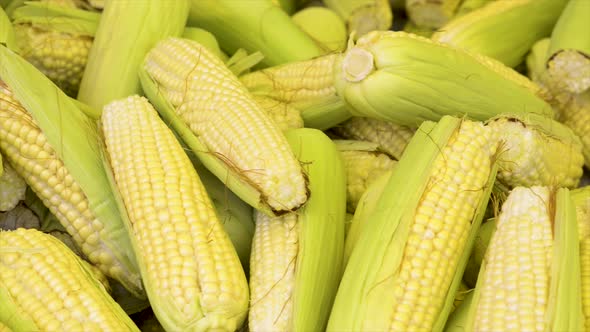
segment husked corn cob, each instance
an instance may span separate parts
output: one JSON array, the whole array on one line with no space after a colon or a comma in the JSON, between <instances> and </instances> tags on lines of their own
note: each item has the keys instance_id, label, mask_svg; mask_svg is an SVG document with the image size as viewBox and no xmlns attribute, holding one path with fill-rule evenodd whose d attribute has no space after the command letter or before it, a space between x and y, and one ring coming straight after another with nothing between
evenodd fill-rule
<instances>
[{"instance_id":1,"label":"husked corn cob","mask_svg":"<svg viewBox=\"0 0 590 332\"><path fill-rule=\"evenodd\" d=\"M304 126L303 120L301 116L300 111L287 103L270 98L263 95L252 95L255 101L265 112L282 131L290 129L301 128Z\"/></svg>"},{"instance_id":2,"label":"husked corn cob","mask_svg":"<svg viewBox=\"0 0 590 332\"><path fill-rule=\"evenodd\" d=\"M558 85L563 89L570 93L581 93L590 89L590 35L586 32L590 30L590 20L588 19L590 11L590 2L582 0L570 0L567 4L553 30L549 47L546 57L547 79L553 82L553 85Z\"/></svg>"},{"instance_id":3,"label":"husked corn cob","mask_svg":"<svg viewBox=\"0 0 590 332\"><path fill-rule=\"evenodd\" d=\"M359 37L371 31L378 30L388 30L392 27L393 15L389 0L324 0L324 4L329 8L333 10L345 21L349 35L354 32Z\"/></svg>"},{"instance_id":4,"label":"husked corn cob","mask_svg":"<svg viewBox=\"0 0 590 332\"><path fill-rule=\"evenodd\" d=\"M323 50L302 30L294 23L288 14L270 0L251 0L247 1L221 0L190 0L190 11L188 21L188 25L202 28L214 34L219 42L222 50L231 55L241 47L250 52L260 51L264 56L262 63L266 66L273 66L290 62L310 59L324 54Z\"/></svg>"},{"instance_id":5,"label":"husked corn cob","mask_svg":"<svg viewBox=\"0 0 590 332\"><path fill-rule=\"evenodd\" d=\"M286 133L292 148L305 165L310 181L310 189L313 193L307 204L298 211L274 218L257 211L250 267L250 282L251 296L248 327L250 331L324 331L342 272L342 255L344 243L344 227L346 194L344 168L339 154L335 146L328 137L319 130L311 129L297 129Z\"/></svg>"},{"instance_id":6,"label":"husked corn cob","mask_svg":"<svg viewBox=\"0 0 590 332\"><path fill-rule=\"evenodd\" d=\"M327 129L351 117L342 99L336 93L334 82L334 64L338 54L330 54L305 61L295 62L279 66L272 67L250 73L241 77L240 80L253 95L261 95L287 104L300 110L306 126L322 130Z\"/></svg>"},{"instance_id":7,"label":"husked corn cob","mask_svg":"<svg viewBox=\"0 0 590 332\"><path fill-rule=\"evenodd\" d=\"M512 113L517 114L534 112L549 116L553 115L552 107L539 97L540 88L525 77L500 63L490 58L447 46L422 37L402 32L384 31L374 31L360 38L355 45L351 45L335 62L335 83L337 94L345 101L353 115L380 119L394 122L406 126L415 127L425 120L437 120L444 115L464 115L477 120L485 120L500 113Z\"/></svg>"},{"instance_id":8,"label":"husked corn cob","mask_svg":"<svg viewBox=\"0 0 590 332\"><path fill-rule=\"evenodd\" d=\"M109 162L112 168L114 178L129 218L128 226L139 264L142 277L152 308L164 328L171 331L196 331L213 330L234 331L240 327L246 316L248 304L248 287L245 275L235 250L219 219L199 177L174 134L159 117L157 113L145 98L136 95L108 103L103 110L101 122Z\"/></svg>"},{"instance_id":9,"label":"husked corn cob","mask_svg":"<svg viewBox=\"0 0 590 332\"><path fill-rule=\"evenodd\" d=\"M590 91L582 94L572 96L569 100L563 107L560 112L560 121L570 128L580 139L583 146L582 152L584 156L585 165L590 168Z\"/></svg>"},{"instance_id":10,"label":"husked corn cob","mask_svg":"<svg viewBox=\"0 0 590 332\"><path fill-rule=\"evenodd\" d=\"M580 269L578 237L578 229L574 207L567 189L552 190L548 187L533 186L529 188L520 187L514 188L503 205L497 221L497 227L491 239L479 276L466 329L478 331L582 331L584 326L580 292Z\"/></svg>"},{"instance_id":11,"label":"husked corn cob","mask_svg":"<svg viewBox=\"0 0 590 332\"><path fill-rule=\"evenodd\" d=\"M494 132L501 145L498 161L498 181L510 188L521 186L529 187L537 185L568 187L572 188L576 187L583 173L584 158L582 152L582 145L579 138L567 127L557 121L535 114L513 116L501 115L491 119L486 123Z\"/></svg>"},{"instance_id":12,"label":"husked corn cob","mask_svg":"<svg viewBox=\"0 0 590 332\"><path fill-rule=\"evenodd\" d=\"M347 211L353 213L356 208L361 196L370 185L383 174L394 168L397 161L386 154L378 150L378 146L369 142L346 140L334 140L344 163L347 181Z\"/></svg>"},{"instance_id":13,"label":"husked corn cob","mask_svg":"<svg viewBox=\"0 0 590 332\"><path fill-rule=\"evenodd\" d=\"M450 311L476 231L480 224L495 176L496 167L494 163L496 146L492 131L481 123L445 116L438 123L424 122L413 137L380 196L369 222L365 223L350 257L340 284L328 326L328 331L379 331L388 330L399 331L432 330L437 331L442 329Z\"/></svg>"},{"instance_id":14,"label":"husked corn cob","mask_svg":"<svg viewBox=\"0 0 590 332\"><path fill-rule=\"evenodd\" d=\"M423 27L436 29L442 26L453 17L455 12L461 1L462 0L405 0L405 8L410 20L420 27Z\"/></svg>"},{"instance_id":15,"label":"husked corn cob","mask_svg":"<svg viewBox=\"0 0 590 332\"><path fill-rule=\"evenodd\" d=\"M379 149L390 155L394 158L399 160L406 146L414 134L415 129L408 127L399 125L392 122L369 118L359 117L352 117L352 118L334 127L333 130L337 135L347 139L361 140L373 142L379 145Z\"/></svg>"},{"instance_id":16,"label":"husked corn cob","mask_svg":"<svg viewBox=\"0 0 590 332\"><path fill-rule=\"evenodd\" d=\"M305 32L321 47L327 52L340 52L345 49L348 36L347 30L344 21L339 17L337 13L330 9L325 7L314 6L302 9L291 16L293 22Z\"/></svg>"},{"instance_id":17,"label":"husked corn cob","mask_svg":"<svg viewBox=\"0 0 590 332\"><path fill-rule=\"evenodd\" d=\"M270 214L279 214L295 210L305 203L308 196L307 181L281 130L265 113L238 79L226 68L222 62L197 42L178 38L168 38L158 43L148 54L140 73L144 90L162 115L176 130L206 167L247 203Z\"/></svg>"},{"instance_id":18,"label":"husked corn cob","mask_svg":"<svg viewBox=\"0 0 590 332\"><path fill-rule=\"evenodd\" d=\"M0 312L0 320L15 332L22 331L140 331L133 322L109 295L94 275L80 259L58 240L37 230L20 228L14 231L0 231L0 305L4 308Z\"/></svg>"},{"instance_id":19,"label":"husked corn cob","mask_svg":"<svg viewBox=\"0 0 590 332\"><path fill-rule=\"evenodd\" d=\"M0 211L7 211L13 209L18 203L20 201L24 199L27 186L23 178L6 162L2 162L0 157L0 168L3 168L3 172L0 172ZM0 109L0 115L2 112Z\"/></svg>"},{"instance_id":20,"label":"husked corn cob","mask_svg":"<svg viewBox=\"0 0 590 332\"><path fill-rule=\"evenodd\" d=\"M0 45L0 57L5 65L0 66L0 150L4 156L66 229L89 260L108 276L116 279L137 296L144 296L138 269L124 225L99 154L98 135L95 124L79 110L71 100L34 67L16 54Z\"/></svg>"},{"instance_id":21,"label":"husked corn cob","mask_svg":"<svg viewBox=\"0 0 590 332\"><path fill-rule=\"evenodd\" d=\"M552 30L568 0L499 0L493 1L482 7L451 21L443 26L432 36L433 40L467 50L493 58L510 67L515 67L523 61L532 46L537 40L549 36ZM497 43L500 38L503 42Z\"/></svg>"},{"instance_id":22,"label":"husked corn cob","mask_svg":"<svg viewBox=\"0 0 590 332\"><path fill-rule=\"evenodd\" d=\"M579 244L581 287L581 295L585 326L586 328L590 327L590 187L583 187L571 191L571 196L576 208L576 216L579 233Z\"/></svg>"},{"instance_id":23,"label":"husked corn cob","mask_svg":"<svg viewBox=\"0 0 590 332\"><path fill-rule=\"evenodd\" d=\"M126 97L141 91L141 85L137 72L149 50L160 40L170 36L180 36L183 32L188 15L190 4L189 0L174 0L126 1L116 0L107 2L101 15L78 92L77 99L95 109L101 109L105 105L113 100Z\"/></svg>"}]
</instances>

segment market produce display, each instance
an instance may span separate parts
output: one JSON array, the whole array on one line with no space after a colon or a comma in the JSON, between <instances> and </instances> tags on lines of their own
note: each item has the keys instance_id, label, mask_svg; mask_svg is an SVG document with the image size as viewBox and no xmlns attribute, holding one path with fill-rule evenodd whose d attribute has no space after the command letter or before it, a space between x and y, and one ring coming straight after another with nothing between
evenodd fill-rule
<instances>
[{"instance_id":1,"label":"market produce display","mask_svg":"<svg viewBox=\"0 0 590 332\"><path fill-rule=\"evenodd\" d=\"M152 331L156 332L209 331L393 332L430 331L590 331L590 0L0 0L0 332Z\"/></svg>"}]
</instances>

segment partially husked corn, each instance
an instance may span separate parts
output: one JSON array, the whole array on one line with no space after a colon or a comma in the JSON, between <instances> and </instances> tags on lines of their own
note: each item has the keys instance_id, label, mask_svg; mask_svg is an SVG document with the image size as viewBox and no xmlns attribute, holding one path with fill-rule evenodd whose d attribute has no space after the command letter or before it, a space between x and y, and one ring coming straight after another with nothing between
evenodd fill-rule
<instances>
[{"instance_id":1,"label":"partially husked corn","mask_svg":"<svg viewBox=\"0 0 590 332\"><path fill-rule=\"evenodd\" d=\"M202 183L185 152L173 133L159 117L155 110L145 98L135 95L106 104L102 114L101 121L109 163L112 167L114 178L129 218L129 229L150 303L158 319L165 329L172 331L203 330L216 330L233 331L240 327L246 316L248 303L248 287L245 275L237 254L217 215Z\"/></svg>"},{"instance_id":2,"label":"partially husked corn","mask_svg":"<svg viewBox=\"0 0 590 332\"><path fill-rule=\"evenodd\" d=\"M0 321L14 331L131 331L139 331L133 322L108 294L105 289L80 259L58 240L37 230L20 228L14 231L0 231L0 307Z\"/></svg>"},{"instance_id":3,"label":"partially husked corn","mask_svg":"<svg viewBox=\"0 0 590 332\"><path fill-rule=\"evenodd\" d=\"M197 42L179 38L168 38L158 43L148 54L144 63L144 68L158 90L174 108L175 116L179 117L205 147L207 153L238 174L240 180L249 184L258 190L262 203L268 204L273 211L278 214L296 210L306 202L308 195L307 183L299 163L294 156L281 130L261 108L255 101L246 88L218 58Z\"/></svg>"}]
</instances>

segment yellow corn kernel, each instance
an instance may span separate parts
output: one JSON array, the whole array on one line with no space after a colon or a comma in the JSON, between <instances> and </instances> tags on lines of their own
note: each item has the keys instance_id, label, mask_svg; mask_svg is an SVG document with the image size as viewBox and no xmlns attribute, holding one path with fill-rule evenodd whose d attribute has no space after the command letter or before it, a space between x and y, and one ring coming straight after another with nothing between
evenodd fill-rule
<instances>
[{"instance_id":1,"label":"yellow corn kernel","mask_svg":"<svg viewBox=\"0 0 590 332\"><path fill-rule=\"evenodd\" d=\"M219 59L197 42L179 38L168 38L158 43L148 54L144 63L144 68L166 100L174 107L174 116L180 118L202 144L206 147L207 151L193 151L201 158L199 154L205 152L236 172L242 181L254 187L261 195L260 200L267 204L276 214L295 210L305 203L308 197L307 183L299 163L294 156L281 130L266 114L243 85ZM211 171L219 177L219 172ZM219 178L225 183L227 178Z\"/></svg>"},{"instance_id":2,"label":"yellow corn kernel","mask_svg":"<svg viewBox=\"0 0 590 332\"><path fill-rule=\"evenodd\" d=\"M165 329L170 331L203 330L222 330L233 331L239 328L246 317L248 304L248 287L245 275L237 254L215 211L211 201L199 177L176 137L145 98L135 95L124 99L116 100L106 105L101 116L101 121L108 158L113 171L115 181L128 214L133 245L139 262L143 281L154 312Z\"/></svg>"},{"instance_id":3,"label":"yellow corn kernel","mask_svg":"<svg viewBox=\"0 0 590 332\"><path fill-rule=\"evenodd\" d=\"M100 283L76 255L58 240L37 230L20 228L14 231L0 231L0 305L3 309L0 313L0 321L15 331L140 331L133 322L108 294Z\"/></svg>"},{"instance_id":4,"label":"yellow corn kernel","mask_svg":"<svg viewBox=\"0 0 590 332\"><path fill-rule=\"evenodd\" d=\"M20 201L24 199L27 186L23 178L19 176L17 172L6 162L2 162L0 157L0 168L3 168L3 172L0 172L0 211L7 211L13 209Z\"/></svg>"},{"instance_id":5,"label":"yellow corn kernel","mask_svg":"<svg viewBox=\"0 0 590 332\"><path fill-rule=\"evenodd\" d=\"M332 128L335 133L343 138L373 142L379 144L379 149L387 153L396 159L400 159L405 148L414 134L415 129L397 124L392 122L363 117L354 117Z\"/></svg>"}]
</instances>

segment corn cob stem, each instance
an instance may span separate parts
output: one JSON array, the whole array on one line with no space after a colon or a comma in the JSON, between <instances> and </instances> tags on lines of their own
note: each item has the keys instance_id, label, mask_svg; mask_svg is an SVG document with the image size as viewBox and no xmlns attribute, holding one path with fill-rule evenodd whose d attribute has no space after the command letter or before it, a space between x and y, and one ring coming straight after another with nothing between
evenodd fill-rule
<instances>
[{"instance_id":1,"label":"corn cob stem","mask_svg":"<svg viewBox=\"0 0 590 332\"><path fill-rule=\"evenodd\" d=\"M248 303L248 288L245 275L236 252L222 226L204 187L177 139L146 99L137 95L108 103L102 112L101 122L109 163L113 171L114 178L129 218L128 227L139 263L143 281L154 312L165 329L172 331L196 331L213 330L234 331L240 327L246 316Z\"/></svg>"},{"instance_id":2,"label":"corn cob stem","mask_svg":"<svg viewBox=\"0 0 590 332\"><path fill-rule=\"evenodd\" d=\"M567 0L497 0L456 19L443 26L432 36L433 40L484 55L495 59L510 67L515 67L523 61L532 46L537 40L549 36L553 27L567 3ZM500 39L504 42L498 43Z\"/></svg>"},{"instance_id":3,"label":"corn cob stem","mask_svg":"<svg viewBox=\"0 0 590 332\"><path fill-rule=\"evenodd\" d=\"M157 45L147 56L140 74L144 90L161 114L174 128L207 168L248 204L271 215L297 210L308 199L307 181L281 130L264 112L237 78L226 68L222 62L197 42L176 38L168 38Z\"/></svg>"},{"instance_id":4,"label":"corn cob stem","mask_svg":"<svg viewBox=\"0 0 590 332\"><path fill-rule=\"evenodd\" d=\"M169 36L180 36L183 31L189 11L189 0L161 0L139 1L113 0L107 2L101 17L89 55L88 60L80 86L77 98L93 108L100 109L110 101L140 92L141 87L137 73L146 54L158 41Z\"/></svg>"}]
</instances>

